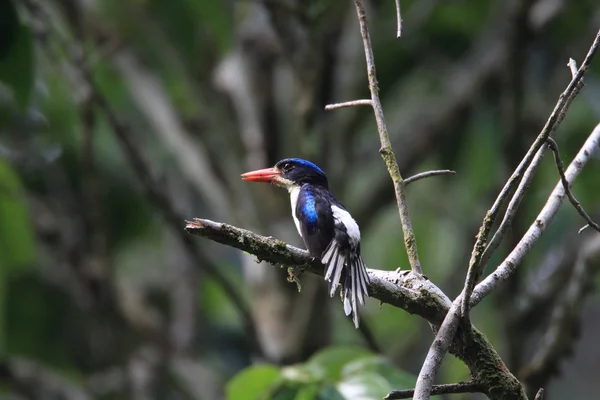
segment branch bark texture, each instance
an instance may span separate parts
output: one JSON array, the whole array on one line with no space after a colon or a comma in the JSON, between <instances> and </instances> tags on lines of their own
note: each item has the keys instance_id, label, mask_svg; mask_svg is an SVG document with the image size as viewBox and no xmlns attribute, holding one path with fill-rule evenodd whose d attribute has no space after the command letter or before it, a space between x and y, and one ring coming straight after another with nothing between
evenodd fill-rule
<instances>
[{"instance_id":1,"label":"branch bark texture","mask_svg":"<svg viewBox=\"0 0 600 400\"><path fill-rule=\"evenodd\" d=\"M369 295L383 302L420 316L435 326L440 326L452 304L449 298L433 283L420 274L409 271L389 271L368 269L370 280ZM323 266L319 261L312 258L307 251L289 245L275 238L262 236L247 230L222 223L197 218L187 222L186 231L191 234L205 237L217 242L233 247L254 255L260 260L277 265L297 266L297 270L323 275ZM492 399L521 398L522 387L518 380L508 371L499 355L481 332L474 328L468 331L459 329L452 341L450 351L465 363L470 370L473 380L480 383L482 392L487 394Z\"/></svg>"}]
</instances>

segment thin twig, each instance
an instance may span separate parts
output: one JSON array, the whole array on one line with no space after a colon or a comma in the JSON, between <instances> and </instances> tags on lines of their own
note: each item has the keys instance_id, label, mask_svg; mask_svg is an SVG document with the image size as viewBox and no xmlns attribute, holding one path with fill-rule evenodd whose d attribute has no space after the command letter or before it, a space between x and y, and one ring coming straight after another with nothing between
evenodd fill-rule
<instances>
[{"instance_id":1,"label":"thin twig","mask_svg":"<svg viewBox=\"0 0 600 400\"><path fill-rule=\"evenodd\" d=\"M379 96L379 91L376 73L374 58L365 9L362 0L354 0L355 7L357 12L366 60L369 86L374 114L377 124L381 145L380 152L384 160L389 173L394 185L395 193L404 236L404 241L412 271L417 273L422 274L422 269L419 260L416 241L409 214L406 197L404 181L400 173L398 165L391 144Z\"/></svg>"},{"instance_id":2,"label":"thin twig","mask_svg":"<svg viewBox=\"0 0 600 400\"><path fill-rule=\"evenodd\" d=\"M404 184L405 186L418 180L434 176L445 175L455 175L456 173L455 171L449 170L431 170L433 171L428 171L420 173L419 173L408 178L404 179Z\"/></svg>"},{"instance_id":3,"label":"thin twig","mask_svg":"<svg viewBox=\"0 0 600 400\"><path fill-rule=\"evenodd\" d=\"M544 389L542 388L540 388L535 396L534 400L543 400L544 394Z\"/></svg>"},{"instance_id":4,"label":"thin twig","mask_svg":"<svg viewBox=\"0 0 600 400\"><path fill-rule=\"evenodd\" d=\"M480 265L485 266L493 254L500 245L502 239L511 226L514 217L526 193L538 167L543 159L544 153L544 149L540 148L531 163L529 168L525 171L524 175L507 207L506 211L500 225L489 242L480 261Z\"/></svg>"},{"instance_id":5,"label":"thin twig","mask_svg":"<svg viewBox=\"0 0 600 400\"><path fill-rule=\"evenodd\" d=\"M573 77L576 75L577 71L577 66L576 62L573 58L569 58L567 65L569 68Z\"/></svg>"},{"instance_id":6,"label":"thin twig","mask_svg":"<svg viewBox=\"0 0 600 400\"><path fill-rule=\"evenodd\" d=\"M560 156L557 143L553 139L549 137L547 140L547 144L549 148L553 153L557 169L566 194L568 197L571 203L582 217L588 222L588 226L592 227L600 233L600 225L599 225L593 221L583 208L578 200L574 196L572 193L566 178L564 174L564 166Z\"/></svg>"},{"instance_id":7,"label":"thin twig","mask_svg":"<svg viewBox=\"0 0 600 400\"><path fill-rule=\"evenodd\" d=\"M397 38L400 38L402 34L402 24L401 9L400 0L395 0L396 7L397 27Z\"/></svg>"},{"instance_id":8,"label":"thin twig","mask_svg":"<svg viewBox=\"0 0 600 400\"><path fill-rule=\"evenodd\" d=\"M432 388L431 395L453 394L466 393L479 393L483 392L480 384L472 381L466 382L459 382L452 384L448 384L434 385ZM384 400L391 400L412 398L414 394L414 389L408 389L404 390L394 390L384 397Z\"/></svg>"},{"instance_id":9,"label":"thin twig","mask_svg":"<svg viewBox=\"0 0 600 400\"><path fill-rule=\"evenodd\" d=\"M331 110L348 107L361 106L372 106L373 104L372 100L368 99L359 99L361 100L357 100L339 103L329 104L325 106L325 110Z\"/></svg>"},{"instance_id":10,"label":"thin twig","mask_svg":"<svg viewBox=\"0 0 600 400\"><path fill-rule=\"evenodd\" d=\"M538 215L535 221L512 251L501 264L497 267L495 271L478 284L472 294L470 306L475 306L497 287L508 279L530 250L539 239L557 212L565 196L563 184L559 181L555 187L548 200ZM598 124L588 138L574 159L566 170L565 175L567 182L571 185L583 169L593 154L600 149L600 124Z\"/></svg>"}]
</instances>

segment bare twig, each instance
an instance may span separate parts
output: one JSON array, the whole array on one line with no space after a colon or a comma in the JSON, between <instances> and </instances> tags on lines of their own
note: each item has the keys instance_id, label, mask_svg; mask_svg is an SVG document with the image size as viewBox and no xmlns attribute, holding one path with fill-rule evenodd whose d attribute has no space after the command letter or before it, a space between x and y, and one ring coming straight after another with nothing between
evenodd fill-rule
<instances>
[{"instance_id":1,"label":"bare twig","mask_svg":"<svg viewBox=\"0 0 600 400\"><path fill-rule=\"evenodd\" d=\"M397 38L400 38L402 34L402 24L401 9L400 0L395 0L396 7L397 27Z\"/></svg>"},{"instance_id":2,"label":"bare twig","mask_svg":"<svg viewBox=\"0 0 600 400\"><path fill-rule=\"evenodd\" d=\"M583 208L578 200L574 196L572 193L566 178L564 174L564 166L560 156L557 143L553 139L549 137L547 140L547 144L549 148L553 153L558 172L566 194L568 197L571 203L582 217L588 222L588 226L593 227L596 231L600 232L600 225L599 225L593 221Z\"/></svg>"},{"instance_id":3,"label":"bare twig","mask_svg":"<svg viewBox=\"0 0 600 400\"><path fill-rule=\"evenodd\" d=\"M512 251L502 263L497 267L495 271L478 284L473 292L470 305L471 307L475 306L484 298L507 279L521 262L525 256L541 236L554 217L563 201L565 196L564 188L562 182L558 182L545 205L538 215L535 221ZM588 138L574 159L566 170L565 175L567 182L571 185L583 169L593 154L600 149L600 124L598 124Z\"/></svg>"},{"instance_id":4,"label":"bare twig","mask_svg":"<svg viewBox=\"0 0 600 400\"><path fill-rule=\"evenodd\" d=\"M544 389L542 388L540 388L535 396L534 400L543 400L544 394Z\"/></svg>"},{"instance_id":5,"label":"bare twig","mask_svg":"<svg viewBox=\"0 0 600 400\"><path fill-rule=\"evenodd\" d=\"M389 173L394 185L395 193L404 236L404 241L412 271L422 274L422 270L418 256L417 245L408 210L405 189L405 185L398 166L391 144L379 96L379 91L376 73L374 58L365 9L362 0L354 0L360 26L360 30L363 42L367 67L369 86L374 113L377 124L381 145L380 152L384 160Z\"/></svg>"},{"instance_id":6,"label":"bare twig","mask_svg":"<svg viewBox=\"0 0 600 400\"><path fill-rule=\"evenodd\" d=\"M453 394L464 393L482 393L482 388L477 382L469 381L467 382L461 382L450 384L434 385L431 391L431 395ZM384 400L406 399L414 397L414 389L407 389L405 390L394 390L384 397Z\"/></svg>"},{"instance_id":7,"label":"bare twig","mask_svg":"<svg viewBox=\"0 0 600 400\"><path fill-rule=\"evenodd\" d=\"M420 173L419 173L408 178L404 179L404 184L405 186L418 180L434 176L445 175L455 175L456 173L455 171L449 170L431 170L433 171L428 171Z\"/></svg>"},{"instance_id":8,"label":"bare twig","mask_svg":"<svg viewBox=\"0 0 600 400\"><path fill-rule=\"evenodd\" d=\"M540 148L524 175L507 207L506 211L500 225L487 245L479 263L484 268L494 252L496 251L500 244L502 239L511 226L512 221L527 191L536 171L542 160L544 155L544 149Z\"/></svg>"},{"instance_id":9,"label":"bare twig","mask_svg":"<svg viewBox=\"0 0 600 400\"><path fill-rule=\"evenodd\" d=\"M360 99L362 100L357 100L340 103L329 104L325 106L325 110L331 110L348 107L361 106L372 106L373 104L372 100L368 99Z\"/></svg>"},{"instance_id":10,"label":"bare twig","mask_svg":"<svg viewBox=\"0 0 600 400\"><path fill-rule=\"evenodd\" d=\"M575 60L571 58L569 58L567 65L569 68L573 77L576 75L577 71L577 65Z\"/></svg>"}]
</instances>

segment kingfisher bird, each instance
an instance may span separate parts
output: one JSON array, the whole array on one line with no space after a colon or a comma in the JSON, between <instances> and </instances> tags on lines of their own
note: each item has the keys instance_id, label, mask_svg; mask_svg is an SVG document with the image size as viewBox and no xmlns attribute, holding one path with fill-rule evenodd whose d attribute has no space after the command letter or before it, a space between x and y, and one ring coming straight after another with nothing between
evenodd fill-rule
<instances>
[{"instance_id":1,"label":"kingfisher bird","mask_svg":"<svg viewBox=\"0 0 600 400\"><path fill-rule=\"evenodd\" d=\"M274 167L247 172L241 175L243 180L258 182L268 182L288 190L291 202L292 216L298 231L310 255L320 260L326 268L324 276L329 283L329 294L333 297L339 285L342 285L341 293L346 317L352 313L355 327L359 327L358 303L363 304L368 293L369 278L366 267L360 253L360 231L358 225L351 215L329 190L327 177L324 171L312 162L297 158L286 158L276 163Z\"/></svg>"}]
</instances>

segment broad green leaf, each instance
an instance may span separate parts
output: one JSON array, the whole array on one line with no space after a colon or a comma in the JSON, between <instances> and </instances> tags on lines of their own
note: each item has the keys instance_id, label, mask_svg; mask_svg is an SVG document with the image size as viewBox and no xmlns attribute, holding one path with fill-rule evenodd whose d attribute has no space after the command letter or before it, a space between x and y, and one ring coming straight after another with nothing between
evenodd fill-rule
<instances>
[{"instance_id":1,"label":"broad green leaf","mask_svg":"<svg viewBox=\"0 0 600 400\"><path fill-rule=\"evenodd\" d=\"M306 365L313 371L324 377L337 382L340 378L343 367L348 363L358 358L372 354L367 350L362 348L350 347L330 347L319 352L310 358Z\"/></svg>"},{"instance_id":2,"label":"broad green leaf","mask_svg":"<svg viewBox=\"0 0 600 400\"><path fill-rule=\"evenodd\" d=\"M366 373L354 376L340 382L337 386L337 388L344 398L350 400L380 400L388 394L392 389L389 383L381 376L372 372L366 372Z\"/></svg>"},{"instance_id":3,"label":"broad green leaf","mask_svg":"<svg viewBox=\"0 0 600 400\"><path fill-rule=\"evenodd\" d=\"M361 375L367 372L375 373L384 378L389 384L393 388L397 389L414 387L417 378L413 375L401 370L393 365L386 359L381 356L376 355L358 359L346 365L341 373L344 378Z\"/></svg>"},{"instance_id":4,"label":"broad green leaf","mask_svg":"<svg viewBox=\"0 0 600 400\"><path fill-rule=\"evenodd\" d=\"M256 365L248 368L240 372L228 382L226 389L227 400L249 400L262 399L266 392L281 380L281 373L279 369L272 365Z\"/></svg>"},{"instance_id":5,"label":"broad green leaf","mask_svg":"<svg viewBox=\"0 0 600 400\"><path fill-rule=\"evenodd\" d=\"M2 30L9 29L14 29L14 33L11 36L12 40L8 43L4 37L0 43L2 50L2 55L0 59L0 80L5 84L12 89L14 97L18 106L22 109L26 108L29 102L34 82L34 50L32 33L27 26L19 23L18 18L13 6L9 8L8 4L13 5L10 1L4 1L2 8L13 10L2 16L1 20L7 20L16 19L16 21L2 23Z\"/></svg>"}]
</instances>

